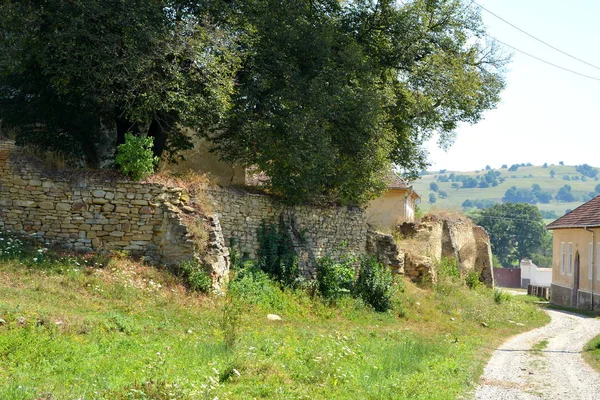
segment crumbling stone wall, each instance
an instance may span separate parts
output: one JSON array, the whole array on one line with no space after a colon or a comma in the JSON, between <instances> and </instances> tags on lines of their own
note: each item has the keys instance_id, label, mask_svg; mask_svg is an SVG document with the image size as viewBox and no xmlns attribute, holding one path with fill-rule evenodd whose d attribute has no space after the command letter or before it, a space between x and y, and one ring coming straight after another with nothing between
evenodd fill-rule
<instances>
[{"instance_id":1,"label":"crumbling stone wall","mask_svg":"<svg viewBox=\"0 0 600 400\"><path fill-rule=\"evenodd\" d=\"M228 273L228 256L217 219L203 217L196 209L185 204L187 198L181 188L170 188L155 184L146 184L123 181L100 180L92 174L76 178L48 174L19 157L13 157L14 145L9 141L0 141L0 229L27 236L44 243L56 244L66 248L84 252L99 250L123 250L143 256L148 259L171 265L198 257L205 257L217 282ZM207 249L193 237L183 219L207 225L210 244Z\"/></svg>"},{"instance_id":2,"label":"crumbling stone wall","mask_svg":"<svg viewBox=\"0 0 600 400\"><path fill-rule=\"evenodd\" d=\"M493 286L493 276L491 246L489 236L484 228L474 225L469 221L461 218L426 216L420 224L406 223L398 227L398 231L402 237L398 244L397 249L387 244L393 237L379 233L373 233L369 243L376 243L374 252L378 257L379 261L390 265L387 261L389 253L404 254L403 267L403 273L414 281L435 280L435 264L443 258L452 258L456 260L459 271L464 275L473 272L479 273L480 280L490 286Z\"/></svg>"},{"instance_id":3,"label":"crumbling stone wall","mask_svg":"<svg viewBox=\"0 0 600 400\"><path fill-rule=\"evenodd\" d=\"M278 223L282 219L293 241L296 251L300 258L299 266L308 276L313 273L315 260L326 255L337 258L350 253L361 255L366 254L367 225L363 209L355 207L334 207L288 206L267 195L250 193L240 190L225 188L211 188L206 190L208 197L212 200L214 212L219 216L225 241L228 245L233 241L237 251L249 258L255 259L259 248L258 231L263 221Z\"/></svg>"},{"instance_id":4,"label":"crumbling stone wall","mask_svg":"<svg viewBox=\"0 0 600 400\"><path fill-rule=\"evenodd\" d=\"M405 253L397 244L391 235L379 232L369 229L367 239L367 252L375 256L378 262L390 267L393 273L398 274L405 274Z\"/></svg>"}]
</instances>

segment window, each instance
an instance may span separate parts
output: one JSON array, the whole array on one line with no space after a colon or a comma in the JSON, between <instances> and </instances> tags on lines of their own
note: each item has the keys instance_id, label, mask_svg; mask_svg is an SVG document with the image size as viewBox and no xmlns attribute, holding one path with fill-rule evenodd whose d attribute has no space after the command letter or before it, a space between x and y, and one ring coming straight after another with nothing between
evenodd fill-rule
<instances>
[{"instance_id":1,"label":"window","mask_svg":"<svg viewBox=\"0 0 600 400\"><path fill-rule=\"evenodd\" d=\"M563 274L564 274L565 270L565 243L563 242L561 242L561 252L560 269L560 273ZM600 241L598 244L598 245L600 249Z\"/></svg>"},{"instance_id":2,"label":"window","mask_svg":"<svg viewBox=\"0 0 600 400\"><path fill-rule=\"evenodd\" d=\"M591 280L593 279L593 261L594 257L593 252L593 242L590 242L588 248L588 264L589 262L588 271L588 279Z\"/></svg>"},{"instance_id":3,"label":"window","mask_svg":"<svg viewBox=\"0 0 600 400\"><path fill-rule=\"evenodd\" d=\"M570 275L572 274L573 262L573 246L572 242L569 242L568 245L568 253L567 257L568 265L567 274Z\"/></svg>"}]
</instances>

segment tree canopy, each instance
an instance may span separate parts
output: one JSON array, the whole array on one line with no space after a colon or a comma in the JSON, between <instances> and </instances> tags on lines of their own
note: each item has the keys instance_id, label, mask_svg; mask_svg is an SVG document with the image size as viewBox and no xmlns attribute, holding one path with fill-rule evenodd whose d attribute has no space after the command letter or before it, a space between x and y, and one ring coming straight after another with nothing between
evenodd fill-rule
<instances>
[{"instance_id":1,"label":"tree canopy","mask_svg":"<svg viewBox=\"0 0 600 400\"><path fill-rule=\"evenodd\" d=\"M0 46L3 50L0 56L0 118L7 124L19 127L18 143L28 143L55 150L84 160L87 164L97 165L107 142L123 143L126 131L153 136L157 155L165 149L176 150L189 145L180 130L180 125L202 130L218 124L228 107L238 60L230 32L210 22L210 9L196 7L194 2L171 0L90 0L75 2L56 0L6 0L0 6Z\"/></svg>"},{"instance_id":2,"label":"tree canopy","mask_svg":"<svg viewBox=\"0 0 600 400\"><path fill-rule=\"evenodd\" d=\"M489 234L493 254L497 256L503 266L516 265L520 259L527 257L531 258L535 254L539 253L545 242L545 236L549 235L545 229L541 213L536 206L529 204L521 204L506 203L504 204L497 204L489 208L480 210L474 218L477 224L485 228Z\"/></svg>"},{"instance_id":3,"label":"tree canopy","mask_svg":"<svg viewBox=\"0 0 600 400\"><path fill-rule=\"evenodd\" d=\"M181 129L188 126L213 141L222 159L247 167L256 166L270 177L269 190L296 202L320 198L362 204L385 189L385 177L394 165L413 178L428 165L423 143L437 133L442 146L449 145L459 122L476 123L484 111L497 105L503 85L502 69L507 59L499 54L493 42L487 42L477 7L462 0L367 1L305 0L284 3L279 0L250 0L242 2L211 0L201 3L183 0L88 0L83 2L6 0L0 6L0 118L19 129L18 141L56 149L97 165L106 147L122 142L126 132L155 137L155 155L190 145Z\"/></svg>"}]
</instances>

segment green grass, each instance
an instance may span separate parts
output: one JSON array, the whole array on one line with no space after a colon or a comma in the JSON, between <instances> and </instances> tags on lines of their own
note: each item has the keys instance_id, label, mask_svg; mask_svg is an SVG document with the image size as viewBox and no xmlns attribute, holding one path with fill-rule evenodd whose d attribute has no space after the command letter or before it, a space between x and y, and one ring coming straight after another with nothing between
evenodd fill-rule
<instances>
[{"instance_id":1,"label":"green grass","mask_svg":"<svg viewBox=\"0 0 600 400\"><path fill-rule=\"evenodd\" d=\"M532 350L537 353L541 353L548 345L549 344L548 340L543 340L537 343L532 346Z\"/></svg>"},{"instance_id":2,"label":"green grass","mask_svg":"<svg viewBox=\"0 0 600 400\"><path fill-rule=\"evenodd\" d=\"M546 168L540 166L524 167L519 167L517 171L512 172L507 169L497 169L506 180L496 187L463 189L464 188L455 189L451 187L452 182L437 182L437 175L448 175L453 172L458 175L466 175L474 177L478 175L483 176L487 171L483 170L466 172L448 171L443 174L433 172L424 176L412 183L414 189L422 198L421 208L425 211L440 209L460 210L463 202L468 199L487 199L500 202L506 190L513 186L520 188L530 189L532 184L539 184L544 191L550 191L554 197L562 185L569 184L572 188L572 192L578 201L565 203L553 200L548 204L537 204L539 210L554 211L560 216L564 214L566 209L574 209L583 203L582 197L594 192L596 187L600 182L589 178L584 182L580 179L576 181L567 181L563 179L564 175L581 177L582 175L575 170L575 166L550 166ZM438 194L431 191L429 186L433 181L439 185L439 190L446 191L449 196L445 199L441 199ZM437 200L433 205L428 202L429 193L435 193ZM556 172L555 178L551 178L549 174L552 169Z\"/></svg>"},{"instance_id":3,"label":"green grass","mask_svg":"<svg viewBox=\"0 0 600 400\"><path fill-rule=\"evenodd\" d=\"M583 356L585 361L597 371L600 372L600 335L598 335L589 342L584 346L584 351Z\"/></svg>"},{"instance_id":4,"label":"green grass","mask_svg":"<svg viewBox=\"0 0 600 400\"><path fill-rule=\"evenodd\" d=\"M270 281L242 280L228 296L204 295L187 291L179 280L167 272L141 265L124 258L113 259L101 267L77 265L77 261L54 261L37 264L26 256L17 261L0 261L0 399L214 399L270 398L283 399L448 399L460 397L471 391L492 350L505 338L547 322L547 316L520 296L510 297L498 305L492 291L481 286L471 290L454 278L439 283L432 289L423 289L402 280L394 299L394 310L386 313L375 312L359 300L344 297L333 306L302 290L282 290ZM267 313L277 313L283 321L267 321Z\"/></svg>"}]
</instances>

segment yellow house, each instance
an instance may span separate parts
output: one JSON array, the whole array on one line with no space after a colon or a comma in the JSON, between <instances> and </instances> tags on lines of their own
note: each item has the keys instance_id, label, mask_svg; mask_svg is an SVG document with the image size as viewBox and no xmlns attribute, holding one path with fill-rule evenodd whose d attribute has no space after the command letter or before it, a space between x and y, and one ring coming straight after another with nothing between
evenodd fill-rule
<instances>
[{"instance_id":1,"label":"yellow house","mask_svg":"<svg viewBox=\"0 0 600 400\"><path fill-rule=\"evenodd\" d=\"M560 305L585 309L600 308L600 195L596 197L551 223L546 228L553 231L553 251L551 297L551 302Z\"/></svg>"},{"instance_id":2,"label":"yellow house","mask_svg":"<svg viewBox=\"0 0 600 400\"><path fill-rule=\"evenodd\" d=\"M367 223L373 228L379 231L386 232L390 232L398 225L405 222L415 222L415 210L417 202L420 198L406 182L394 173L389 175L389 181L386 192L381 196L370 201L366 208Z\"/></svg>"}]
</instances>

